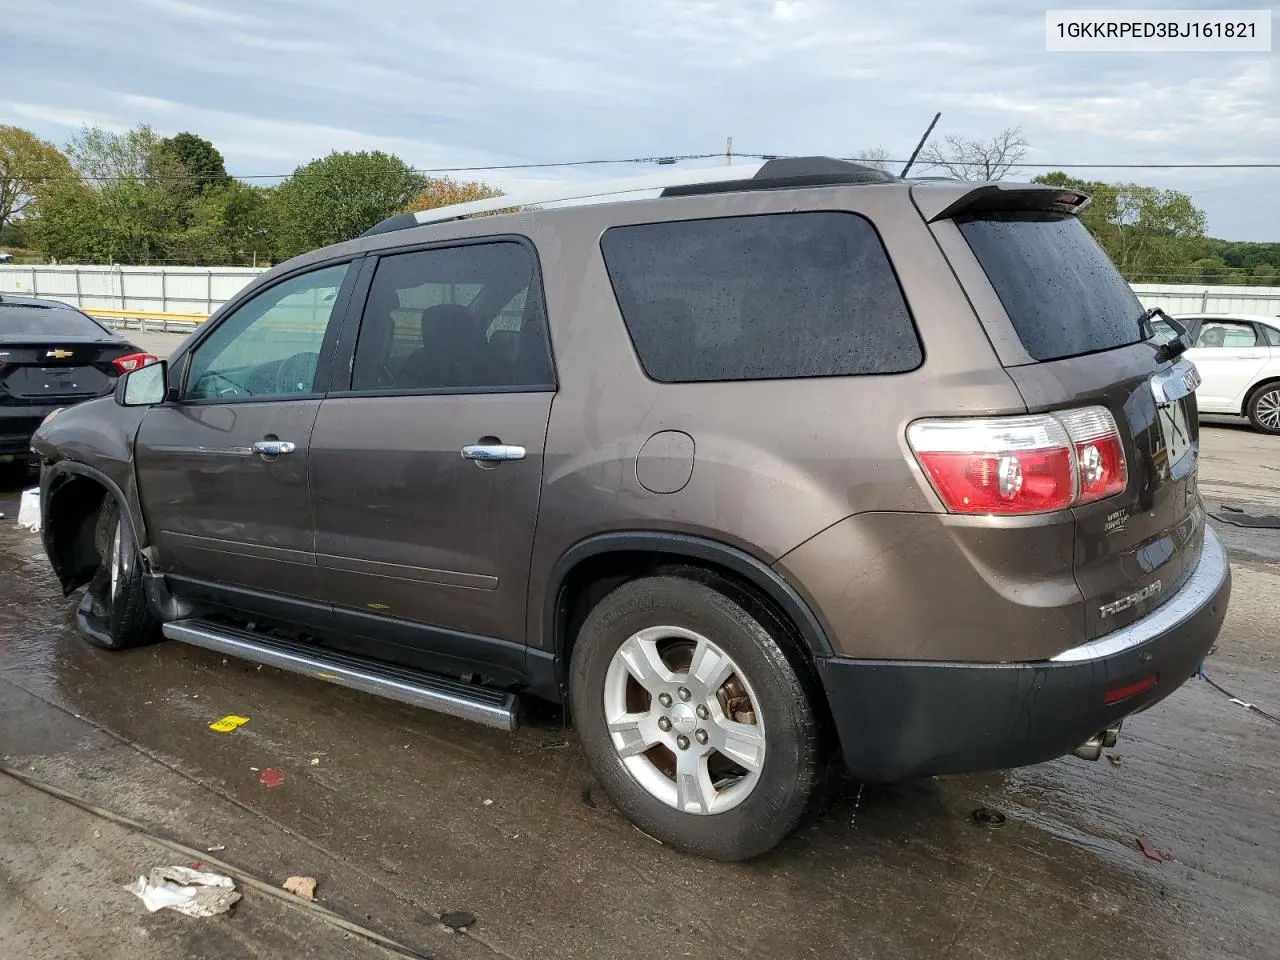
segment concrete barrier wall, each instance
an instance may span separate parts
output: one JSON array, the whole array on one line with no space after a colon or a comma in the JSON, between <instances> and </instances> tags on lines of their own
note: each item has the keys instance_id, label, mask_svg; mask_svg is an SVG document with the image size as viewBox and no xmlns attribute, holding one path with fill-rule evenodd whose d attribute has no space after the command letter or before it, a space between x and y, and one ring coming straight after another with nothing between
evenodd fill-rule
<instances>
[{"instance_id":1,"label":"concrete barrier wall","mask_svg":"<svg viewBox=\"0 0 1280 960\"><path fill-rule=\"evenodd\" d=\"M7 292L58 299L89 310L95 307L111 310L210 314L266 269L242 267L122 266L49 265L35 266L0 265L0 294ZM1230 313L1235 312L1280 316L1280 287L1135 284L1133 289L1145 306L1159 306L1174 315L1202 312Z\"/></svg>"}]
</instances>

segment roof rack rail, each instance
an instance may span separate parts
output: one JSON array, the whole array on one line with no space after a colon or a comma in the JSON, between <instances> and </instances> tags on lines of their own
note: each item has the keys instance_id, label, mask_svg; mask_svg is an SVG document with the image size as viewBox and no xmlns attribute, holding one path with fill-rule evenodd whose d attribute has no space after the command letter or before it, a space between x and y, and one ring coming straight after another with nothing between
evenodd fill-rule
<instances>
[{"instance_id":1,"label":"roof rack rail","mask_svg":"<svg viewBox=\"0 0 1280 960\"><path fill-rule=\"evenodd\" d=\"M648 194L643 199L750 190L780 189L811 186L892 182L900 179L892 174L867 165L821 157L773 159L725 167L675 171L618 180L554 184L514 194L439 207L413 213L400 214L383 220L361 235L368 236L429 224L447 222L487 213L536 205L579 201L606 202L633 198L627 195L641 193Z\"/></svg>"}]
</instances>

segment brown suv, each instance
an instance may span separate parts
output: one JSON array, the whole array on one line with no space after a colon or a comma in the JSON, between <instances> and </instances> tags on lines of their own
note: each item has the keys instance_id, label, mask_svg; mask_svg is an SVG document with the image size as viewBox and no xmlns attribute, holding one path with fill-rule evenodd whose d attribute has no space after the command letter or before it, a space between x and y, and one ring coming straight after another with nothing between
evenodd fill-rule
<instances>
[{"instance_id":1,"label":"brown suv","mask_svg":"<svg viewBox=\"0 0 1280 960\"><path fill-rule=\"evenodd\" d=\"M294 259L261 276L162 363L131 373L110 397L57 414L39 428L45 547L66 591L88 584L77 619L90 642L119 649L162 635L509 729L525 694L565 703L604 788L640 830L687 851L734 860L767 851L798 823L825 761L838 753L857 777L890 780L1031 764L1074 751L1095 758L1125 717L1162 699L1193 673L1218 633L1229 598L1229 567L1197 494L1196 370L1153 338L1138 301L1075 216L1086 197L1039 185L908 181L838 161L792 159L698 174L649 198L532 209L512 197L392 218L360 238Z\"/></svg>"}]
</instances>

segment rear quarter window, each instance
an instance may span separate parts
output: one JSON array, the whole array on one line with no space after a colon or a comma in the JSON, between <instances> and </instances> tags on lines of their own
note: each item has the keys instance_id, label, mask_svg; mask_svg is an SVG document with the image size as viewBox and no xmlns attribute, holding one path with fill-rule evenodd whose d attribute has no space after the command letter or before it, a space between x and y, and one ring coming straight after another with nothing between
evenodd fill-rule
<instances>
[{"instance_id":1,"label":"rear quarter window","mask_svg":"<svg viewBox=\"0 0 1280 960\"><path fill-rule=\"evenodd\" d=\"M890 374L914 370L922 361L922 350L906 304L883 245L870 221L849 212L813 212L656 223L610 228L601 239L602 252L626 327L648 377L663 382L696 382Z\"/></svg>"},{"instance_id":2,"label":"rear quarter window","mask_svg":"<svg viewBox=\"0 0 1280 960\"><path fill-rule=\"evenodd\" d=\"M1020 211L957 219L958 227L985 272L1029 355L1040 362L1112 349L1138 342L1143 336L1138 319L1144 311L1135 294L1098 244L1075 216L1044 212Z\"/></svg>"}]
</instances>

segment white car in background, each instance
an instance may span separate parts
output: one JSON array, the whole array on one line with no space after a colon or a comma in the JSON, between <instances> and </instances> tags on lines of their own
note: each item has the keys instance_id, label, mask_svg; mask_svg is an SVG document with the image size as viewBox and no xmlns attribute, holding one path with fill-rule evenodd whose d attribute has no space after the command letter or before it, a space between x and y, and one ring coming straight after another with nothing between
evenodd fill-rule
<instances>
[{"instance_id":1,"label":"white car in background","mask_svg":"<svg viewBox=\"0 0 1280 960\"><path fill-rule=\"evenodd\" d=\"M1256 430L1280 436L1280 317L1244 314L1202 314L1181 316L1177 319L1187 327L1191 346L1184 354L1199 370L1203 382L1196 393L1200 413L1247 416ZM1158 318L1152 321L1159 338L1173 338L1174 332Z\"/></svg>"}]
</instances>

